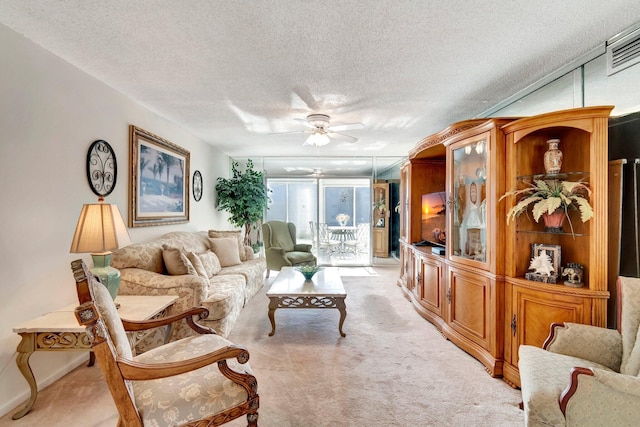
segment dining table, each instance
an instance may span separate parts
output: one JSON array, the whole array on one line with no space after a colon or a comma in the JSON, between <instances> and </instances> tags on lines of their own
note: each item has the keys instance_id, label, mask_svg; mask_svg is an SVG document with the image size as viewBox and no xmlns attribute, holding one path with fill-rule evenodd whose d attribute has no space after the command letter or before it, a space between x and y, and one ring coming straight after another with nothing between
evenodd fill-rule
<instances>
[{"instance_id":1,"label":"dining table","mask_svg":"<svg viewBox=\"0 0 640 427\"><path fill-rule=\"evenodd\" d=\"M330 233L333 240L340 242L338 247L340 252L346 252L346 242L351 241L356 239L356 233L357 227L351 226L336 226L332 227L328 227Z\"/></svg>"}]
</instances>

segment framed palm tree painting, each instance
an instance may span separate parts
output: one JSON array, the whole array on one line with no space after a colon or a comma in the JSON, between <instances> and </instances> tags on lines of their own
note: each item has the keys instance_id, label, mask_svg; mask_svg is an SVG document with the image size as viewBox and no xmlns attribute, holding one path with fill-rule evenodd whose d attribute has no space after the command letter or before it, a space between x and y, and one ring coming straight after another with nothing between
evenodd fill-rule
<instances>
[{"instance_id":1,"label":"framed palm tree painting","mask_svg":"<svg viewBox=\"0 0 640 427\"><path fill-rule=\"evenodd\" d=\"M129 227L151 226L189 222L189 172L190 152L179 146L158 136L132 125L130 129L130 187L129 210Z\"/></svg>"}]
</instances>

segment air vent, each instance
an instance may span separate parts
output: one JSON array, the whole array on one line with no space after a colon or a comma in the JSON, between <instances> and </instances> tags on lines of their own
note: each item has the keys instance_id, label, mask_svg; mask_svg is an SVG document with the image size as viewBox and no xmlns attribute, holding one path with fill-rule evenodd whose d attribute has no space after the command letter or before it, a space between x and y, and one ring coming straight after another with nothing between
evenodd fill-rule
<instances>
[{"instance_id":1,"label":"air vent","mask_svg":"<svg viewBox=\"0 0 640 427\"><path fill-rule=\"evenodd\" d=\"M612 39L607 44L607 75L612 75L637 63L640 62L640 28L639 28L626 35Z\"/></svg>"}]
</instances>

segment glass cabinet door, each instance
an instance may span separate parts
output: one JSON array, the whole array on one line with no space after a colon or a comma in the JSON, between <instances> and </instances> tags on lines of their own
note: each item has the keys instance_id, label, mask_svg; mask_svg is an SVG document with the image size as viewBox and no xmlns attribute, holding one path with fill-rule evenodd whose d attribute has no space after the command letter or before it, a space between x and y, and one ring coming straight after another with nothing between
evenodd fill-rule
<instances>
[{"instance_id":1,"label":"glass cabinet door","mask_svg":"<svg viewBox=\"0 0 640 427\"><path fill-rule=\"evenodd\" d=\"M453 144L450 148L450 158L452 170L450 186L452 201L452 214L450 220L451 228L449 241L451 246L450 255L484 263L487 259L487 189L486 185L487 167L487 137L483 136Z\"/></svg>"}]
</instances>

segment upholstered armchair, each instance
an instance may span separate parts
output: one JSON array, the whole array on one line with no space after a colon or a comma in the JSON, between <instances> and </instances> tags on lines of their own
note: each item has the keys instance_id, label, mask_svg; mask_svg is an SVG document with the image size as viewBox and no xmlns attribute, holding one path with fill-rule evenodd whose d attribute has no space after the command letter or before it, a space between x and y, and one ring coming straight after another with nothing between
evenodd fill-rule
<instances>
[{"instance_id":1,"label":"upholstered armchair","mask_svg":"<svg viewBox=\"0 0 640 427\"><path fill-rule=\"evenodd\" d=\"M167 426L218 426L246 414L249 426L257 427L259 399L257 392L257 383L248 364L249 354L245 348L236 345L215 333L212 329L203 327L194 322L193 317L206 317L208 311L202 307L161 319L142 322L132 322L120 319L114 302L107 290L89 271L81 259L72 263L80 305L75 312L79 323L87 327L87 335L91 337L91 346L119 413L118 427ZM186 323L200 335L191 336L160 346L134 357L127 335L127 331L134 333L151 328L164 327L179 320Z\"/></svg>"},{"instance_id":2,"label":"upholstered armchair","mask_svg":"<svg viewBox=\"0 0 640 427\"><path fill-rule=\"evenodd\" d=\"M551 324L551 332L542 348L524 345L519 348L519 368L526 426L600 426L609 425L624 426L637 425L640 421L640 340L639 332L640 318L640 278L618 277L617 330L573 323Z\"/></svg>"},{"instance_id":3,"label":"upholstered armchair","mask_svg":"<svg viewBox=\"0 0 640 427\"><path fill-rule=\"evenodd\" d=\"M264 243L265 255L267 263L267 270L266 277L269 277L270 270L280 271L282 267L288 266L309 265L316 265L316 258L311 252L312 245L306 244L296 244L296 226L292 223L287 223L283 221L267 221L262 226Z\"/></svg>"}]
</instances>

